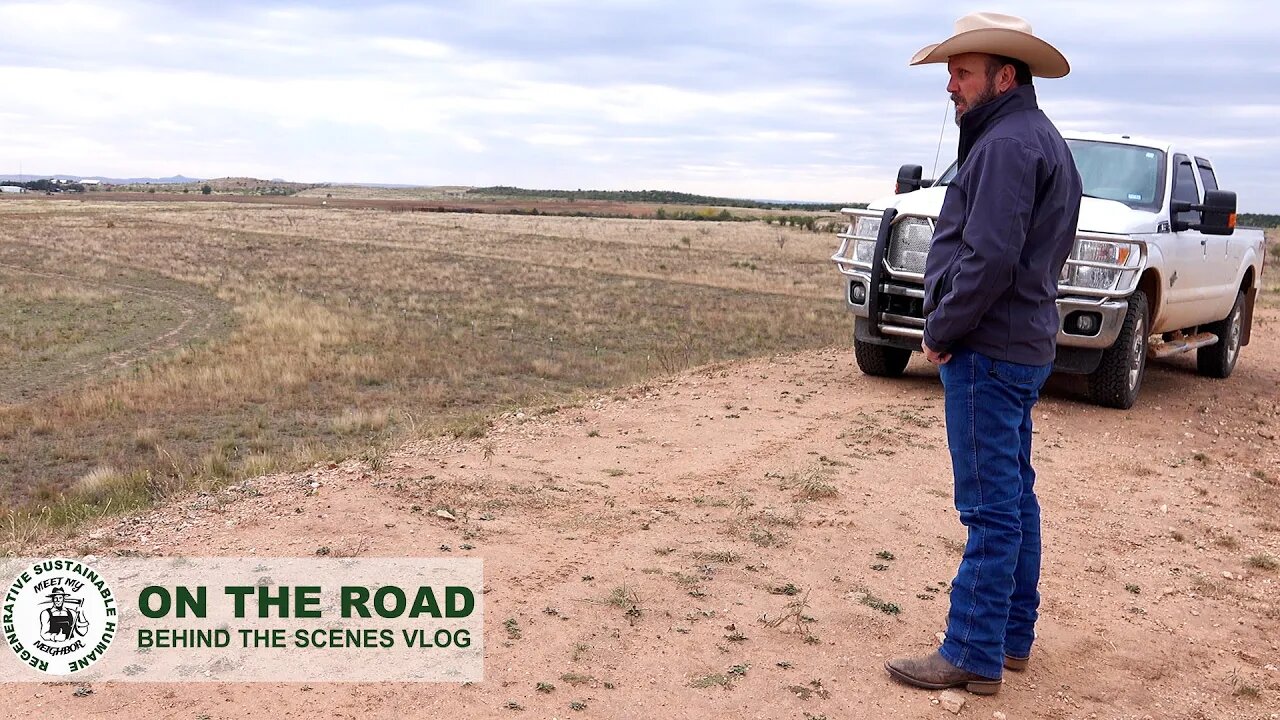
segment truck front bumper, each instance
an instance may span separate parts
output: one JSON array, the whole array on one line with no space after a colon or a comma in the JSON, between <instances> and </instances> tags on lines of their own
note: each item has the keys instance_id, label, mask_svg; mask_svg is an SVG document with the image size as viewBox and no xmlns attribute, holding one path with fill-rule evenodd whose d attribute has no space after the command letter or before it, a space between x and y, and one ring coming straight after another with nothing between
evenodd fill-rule
<instances>
[{"instance_id":1,"label":"truck front bumper","mask_svg":"<svg viewBox=\"0 0 1280 720\"><path fill-rule=\"evenodd\" d=\"M865 320L861 340L900 347L912 346L917 350L923 335L923 288L910 284L891 280L881 283L876 293L871 292L871 275L855 272L844 275L846 304L855 316ZM1064 297L1057 300L1060 323L1057 342L1060 347L1099 350L1111 347L1122 329L1128 305L1125 299L1095 299ZM873 295L878 297L876 318L872 321L870 309Z\"/></svg>"},{"instance_id":2,"label":"truck front bumper","mask_svg":"<svg viewBox=\"0 0 1280 720\"><path fill-rule=\"evenodd\" d=\"M1094 349L1105 349L1114 344L1122 329L1128 308L1128 301L1123 299L1097 300L1074 298L1059 298L1057 302L1060 324L1057 342L1061 346Z\"/></svg>"}]
</instances>

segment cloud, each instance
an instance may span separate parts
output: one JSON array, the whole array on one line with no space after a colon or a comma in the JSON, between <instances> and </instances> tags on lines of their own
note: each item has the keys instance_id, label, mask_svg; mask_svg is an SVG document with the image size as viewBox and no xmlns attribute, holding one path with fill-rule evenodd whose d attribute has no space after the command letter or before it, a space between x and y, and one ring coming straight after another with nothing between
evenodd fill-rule
<instances>
[{"instance_id":1,"label":"cloud","mask_svg":"<svg viewBox=\"0 0 1280 720\"><path fill-rule=\"evenodd\" d=\"M0 102L10 129L0 141L0 163L52 172L121 175L259 175L309 180L618 188L665 188L749 197L860 201L882 193L901 163L944 164L954 157L955 129L946 112L945 71L940 67L907 68L906 59L919 47L949 35L954 18L971 10L967 3L907 4L895 0L677 3L666 1L497 0L482 5L452 0L427 4L228 2L204 5L122 0L110 3L0 3ZM1213 156L1225 184L1239 191L1243 209L1280 211L1273 187L1280 141L1273 128L1280 108L1280 61L1272 60L1270 33L1280 12L1266 3L1244 0L1228 6L1054 2L1037 4L1032 24L1068 54L1074 70L1066 79L1036 83L1046 112L1064 128L1121 132L1174 139Z\"/></svg>"}]
</instances>

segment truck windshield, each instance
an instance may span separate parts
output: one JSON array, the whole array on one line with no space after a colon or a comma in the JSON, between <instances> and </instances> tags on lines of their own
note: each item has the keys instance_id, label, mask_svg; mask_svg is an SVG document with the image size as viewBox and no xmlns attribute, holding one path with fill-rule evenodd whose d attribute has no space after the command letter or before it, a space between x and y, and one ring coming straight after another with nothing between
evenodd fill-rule
<instances>
[{"instance_id":1,"label":"truck windshield","mask_svg":"<svg viewBox=\"0 0 1280 720\"><path fill-rule=\"evenodd\" d=\"M1093 197L1117 201L1135 207L1158 208L1162 200L1164 153L1158 149L1100 141L1067 140L1083 182L1083 194Z\"/></svg>"},{"instance_id":2,"label":"truck windshield","mask_svg":"<svg viewBox=\"0 0 1280 720\"><path fill-rule=\"evenodd\" d=\"M1162 203L1165 157L1164 152L1153 148L1090 140L1066 140L1083 181L1083 193L1087 196L1117 201L1136 208L1159 209ZM947 185L954 181L958 166L954 162L936 182L935 186Z\"/></svg>"}]
</instances>

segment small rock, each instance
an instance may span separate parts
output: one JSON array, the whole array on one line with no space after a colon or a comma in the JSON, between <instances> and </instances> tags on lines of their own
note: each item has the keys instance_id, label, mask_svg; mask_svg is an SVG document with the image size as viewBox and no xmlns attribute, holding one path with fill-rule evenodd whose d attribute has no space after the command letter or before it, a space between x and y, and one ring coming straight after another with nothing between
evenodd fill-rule
<instances>
[{"instance_id":1,"label":"small rock","mask_svg":"<svg viewBox=\"0 0 1280 720\"><path fill-rule=\"evenodd\" d=\"M92 564L98 561L97 555L89 554L83 557L83 562L87 564Z\"/></svg>"},{"instance_id":2,"label":"small rock","mask_svg":"<svg viewBox=\"0 0 1280 720\"><path fill-rule=\"evenodd\" d=\"M995 711L992 716L993 720L1007 720L1007 717L1005 713L999 711Z\"/></svg>"},{"instance_id":3,"label":"small rock","mask_svg":"<svg viewBox=\"0 0 1280 720\"><path fill-rule=\"evenodd\" d=\"M935 634L935 637L939 645L944 644L946 636L945 633L940 631Z\"/></svg>"},{"instance_id":4,"label":"small rock","mask_svg":"<svg viewBox=\"0 0 1280 720\"><path fill-rule=\"evenodd\" d=\"M439 517L448 520L456 520L456 518L453 514L446 510L442 509L438 509L435 514Z\"/></svg>"},{"instance_id":5,"label":"small rock","mask_svg":"<svg viewBox=\"0 0 1280 720\"><path fill-rule=\"evenodd\" d=\"M958 714L964 706L966 701L964 697L955 691L947 690L942 693L939 698L941 704L943 708L954 714Z\"/></svg>"},{"instance_id":6,"label":"small rock","mask_svg":"<svg viewBox=\"0 0 1280 720\"><path fill-rule=\"evenodd\" d=\"M1227 579L1233 579L1233 576L1231 572L1227 571L1223 571L1222 576Z\"/></svg>"}]
</instances>

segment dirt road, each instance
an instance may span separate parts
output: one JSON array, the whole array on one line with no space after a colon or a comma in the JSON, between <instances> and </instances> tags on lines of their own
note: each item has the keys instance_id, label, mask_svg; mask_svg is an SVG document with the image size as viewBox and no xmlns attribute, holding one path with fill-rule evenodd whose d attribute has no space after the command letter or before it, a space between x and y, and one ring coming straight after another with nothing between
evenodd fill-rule
<instances>
[{"instance_id":1,"label":"dirt road","mask_svg":"<svg viewBox=\"0 0 1280 720\"><path fill-rule=\"evenodd\" d=\"M169 315L173 320L155 325L145 322L113 328L110 336L114 350L102 353L76 354L48 358L45 362L10 368L0 376L0 402L24 402L80 381L110 375L170 352L191 341L208 339L225 319L226 310L216 298L195 288L161 278L150 278L155 286L144 286L140 281L126 282L37 269L0 261L0 270L22 277L70 284L84 288L109 291L150 303L162 310L152 310L153 315Z\"/></svg>"},{"instance_id":2,"label":"dirt road","mask_svg":"<svg viewBox=\"0 0 1280 720\"><path fill-rule=\"evenodd\" d=\"M963 533L952 505L937 373L917 359L900 382L857 375L849 350L839 349L712 367L547 413L508 415L481 441L422 441L386 458L375 472L364 461L252 481L212 497L187 497L145 516L90 529L50 552L310 556L323 546L335 554L461 556L484 558L486 581L486 681L472 685L96 685L87 697L74 697L75 685L11 684L1 689L4 717L227 717L950 718L928 693L891 683L881 667L887 656L928 651L942 627ZM1032 718L1272 718L1280 709L1280 573L1259 557L1280 553L1280 310L1264 309L1235 376L1226 382L1198 378L1191 358L1153 365L1137 408L1122 413L1084 405L1072 381L1052 380L1037 415L1037 455L1046 547L1040 635L1028 673L1009 673L998 696L969 696L960 716ZM801 598L807 604L778 628L764 624ZM510 618L523 630L517 640L503 631ZM448 508L458 520L440 519L436 508Z\"/></svg>"}]
</instances>

